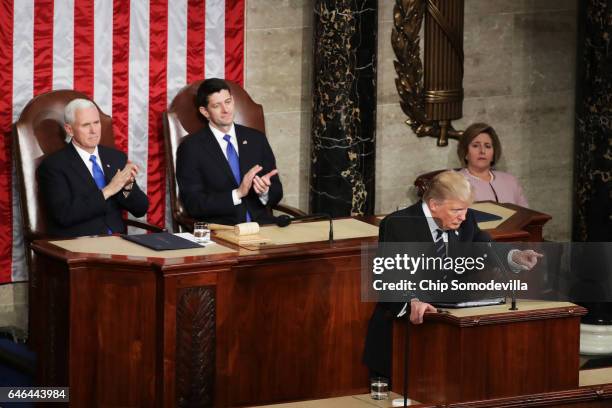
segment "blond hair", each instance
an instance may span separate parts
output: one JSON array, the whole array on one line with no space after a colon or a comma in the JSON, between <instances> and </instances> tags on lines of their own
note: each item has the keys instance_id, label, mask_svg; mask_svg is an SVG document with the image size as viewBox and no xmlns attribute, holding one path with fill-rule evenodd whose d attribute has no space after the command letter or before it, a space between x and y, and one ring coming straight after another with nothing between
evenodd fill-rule
<instances>
[{"instance_id":1,"label":"blond hair","mask_svg":"<svg viewBox=\"0 0 612 408\"><path fill-rule=\"evenodd\" d=\"M455 199L463 201L470 204L474 201L474 193L471 185L467 179L461 174L455 171L450 170L439 173L435 176L423 196L424 201L427 202L432 199L439 201L442 201L448 199Z\"/></svg>"}]
</instances>

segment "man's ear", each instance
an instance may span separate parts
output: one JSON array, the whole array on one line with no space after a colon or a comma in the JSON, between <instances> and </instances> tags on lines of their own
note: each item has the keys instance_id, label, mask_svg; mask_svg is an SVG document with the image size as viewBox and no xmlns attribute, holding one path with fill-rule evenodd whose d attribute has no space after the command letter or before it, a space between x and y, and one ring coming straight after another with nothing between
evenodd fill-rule
<instances>
[{"instance_id":1,"label":"man's ear","mask_svg":"<svg viewBox=\"0 0 612 408\"><path fill-rule=\"evenodd\" d=\"M426 203L429 209L432 210L436 210L439 204L436 199L430 198Z\"/></svg>"},{"instance_id":2,"label":"man's ear","mask_svg":"<svg viewBox=\"0 0 612 408\"><path fill-rule=\"evenodd\" d=\"M200 113L207 119L209 119L209 114L206 108L201 106L198 108Z\"/></svg>"},{"instance_id":3,"label":"man's ear","mask_svg":"<svg viewBox=\"0 0 612 408\"><path fill-rule=\"evenodd\" d=\"M67 123L63 125L65 126L64 127L66 132L70 137L73 137L73 130L71 125Z\"/></svg>"},{"instance_id":4,"label":"man's ear","mask_svg":"<svg viewBox=\"0 0 612 408\"><path fill-rule=\"evenodd\" d=\"M436 199L431 198L427 203L429 209L433 217L436 218L439 214L439 212L443 203L443 201Z\"/></svg>"}]
</instances>

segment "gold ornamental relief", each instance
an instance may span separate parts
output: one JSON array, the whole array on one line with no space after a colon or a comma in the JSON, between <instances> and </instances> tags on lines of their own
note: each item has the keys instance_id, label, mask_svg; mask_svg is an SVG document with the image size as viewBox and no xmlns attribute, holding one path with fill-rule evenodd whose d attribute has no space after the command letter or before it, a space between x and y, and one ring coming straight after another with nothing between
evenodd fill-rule
<instances>
[{"instance_id":1,"label":"gold ornamental relief","mask_svg":"<svg viewBox=\"0 0 612 408\"><path fill-rule=\"evenodd\" d=\"M462 132L454 129L450 121L462 118L463 87L463 12L464 4L463 0L397 0L394 9L394 24L391 36L392 45L396 58L394 65L397 76L395 83L400 99L400 106L408 118L406 122L418 137L436 137L438 146L447 146L449 138L458 138ZM424 19L424 61L421 61L420 32Z\"/></svg>"}]
</instances>

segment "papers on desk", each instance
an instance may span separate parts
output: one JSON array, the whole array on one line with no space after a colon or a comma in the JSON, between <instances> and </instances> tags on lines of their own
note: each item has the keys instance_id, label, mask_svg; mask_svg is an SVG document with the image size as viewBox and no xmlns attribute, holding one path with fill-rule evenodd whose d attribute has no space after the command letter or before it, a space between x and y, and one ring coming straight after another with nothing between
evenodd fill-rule
<instances>
[{"instance_id":1,"label":"papers on desk","mask_svg":"<svg viewBox=\"0 0 612 408\"><path fill-rule=\"evenodd\" d=\"M460 308L464 308L484 306L496 305L505 303L505 298L501 297L497 298L491 298L476 300L467 301L459 302L432 302L432 305L442 308L453 308L451 309Z\"/></svg>"},{"instance_id":2,"label":"papers on desk","mask_svg":"<svg viewBox=\"0 0 612 408\"><path fill-rule=\"evenodd\" d=\"M404 399L403 397L401 398L396 398L392 400L392 406L395 407L403 407L404 405ZM407 398L406 403L408 406L413 404L412 400L409 398Z\"/></svg>"},{"instance_id":3,"label":"papers on desk","mask_svg":"<svg viewBox=\"0 0 612 408\"><path fill-rule=\"evenodd\" d=\"M183 232L181 233L174 233L174 235L190 241L195 243L203 247L212 242L209 238L203 242L199 242L193 234L188 232Z\"/></svg>"}]
</instances>

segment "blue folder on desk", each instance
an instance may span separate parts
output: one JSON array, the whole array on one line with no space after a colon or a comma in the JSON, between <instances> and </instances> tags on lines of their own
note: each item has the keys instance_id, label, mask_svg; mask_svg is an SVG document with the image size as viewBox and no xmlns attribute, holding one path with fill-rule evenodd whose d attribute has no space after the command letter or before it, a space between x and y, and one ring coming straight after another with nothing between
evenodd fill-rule
<instances>
[{"instance_id":1,"label":"blue folder on desk","mask_svg":"<svg viewBox=\"0 0 612 408\"><path fill-rule=\"evenodd\" d=\"M166 250L188 249L197 248L201 248L204 246L167 232L160 232L158 233L130 235L122 235L122 238L157 251Z\"/></svg>"},{"instance_id":2,"label":"blue folder on desk","mask_svg":"<svg viewBox=\"0 0 612 408\"><path fill-rule=\"evenodd\" d=\"M475 217L477 223L501 220L502 218L503 217L497 215L481 211L475 209L471 209Z\"/></svg>"}]
</instances>

